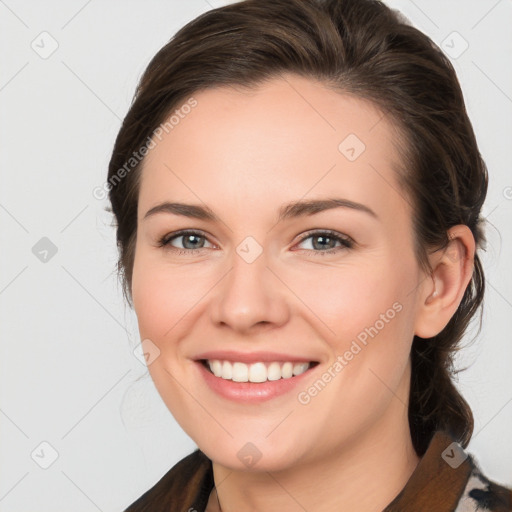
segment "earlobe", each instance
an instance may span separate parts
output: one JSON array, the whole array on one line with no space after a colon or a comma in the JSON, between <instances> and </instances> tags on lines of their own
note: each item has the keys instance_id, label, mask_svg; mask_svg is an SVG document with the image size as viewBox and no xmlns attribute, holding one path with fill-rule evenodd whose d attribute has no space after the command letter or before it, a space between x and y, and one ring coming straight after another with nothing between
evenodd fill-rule
<instances>
[{"instance_id":1,"label":"earlobe","mask_svg":"<svg viewBox=\"0 0 512 512\"><path fill-rule=\"evenodd\" d=\"M415 326L415 334L422 338L431 338L443 330L457 310L472 276L475 250L475 241L470 229L464 225L458 225L451 228L448 233L449 241L448 246L431 254L429 258L432 271L430 277L427 277L419 288L418 308Z\"/></svg>"}]
</instances>

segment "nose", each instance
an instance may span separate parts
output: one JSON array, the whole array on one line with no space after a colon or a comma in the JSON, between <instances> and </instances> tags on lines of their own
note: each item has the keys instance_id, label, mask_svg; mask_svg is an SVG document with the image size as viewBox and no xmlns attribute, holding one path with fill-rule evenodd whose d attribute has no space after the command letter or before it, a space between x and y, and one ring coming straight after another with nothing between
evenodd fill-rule
<instances>
[{"instance_id":1,"label":"nose","mask_svg":"<svg viewBox=\"0 0 512 512\"><path fill-rule=\"evenodd\" d=\"M287 289L283 282L269 266L265 250L255 260L249 263L235 251L232 260L232 267L218 285L211 306L211 319L218 326L228 327L240 334L249 334L257 331L276 328L285 324L289 318L289 306L287 302Z\"/></svg>"}]
</instances>

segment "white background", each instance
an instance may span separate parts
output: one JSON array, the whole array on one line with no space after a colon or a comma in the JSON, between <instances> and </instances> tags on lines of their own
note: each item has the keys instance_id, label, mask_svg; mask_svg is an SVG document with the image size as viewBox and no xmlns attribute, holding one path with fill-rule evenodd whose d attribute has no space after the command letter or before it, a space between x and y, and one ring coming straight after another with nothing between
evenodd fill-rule
<instances>
[{"instance_id":1,"label":"white background","mask_svg":"<svg viewBox=\"0 0 512 512\"><path fill-rule=\"evenodd\" d=\"M1 388L0 417L1 439L0 512L121 511L150 487L176 462L196 447L180 429L158 395L144 365L132 354L139 340L135 315L124 303L114 270L117 255L110 215L103 210L108 202L95 199L91 191L104 183L114 139L130 103L138 79L151 58L183 24L222 2L199 0L177 1L34 1L0 0L0 127L2 185L0 189L1 256L0 277ZM512 252L512 131L511 2L506 0L402 0L387 2L398 8L421 30L451 53L461 51L466 40L470 47L452 60L459 76L482 153L489 167L490 187L484 213L488 220L489 247L484 257L488 287L482 333L459 357L459 365L470 368L459 375L459 386L475 412L475 435L469 447L488 477L512 486L512 274L509 268ZM31 250L42 237L48 237L58 252L42 263ZM53 38L59 46L46 60L30 47L33 41L49 50ZM59 456L46 470L39 465L52 462L53 449ZM39 36L45 30L52 36Z\"/></svg>"}]
</instances>

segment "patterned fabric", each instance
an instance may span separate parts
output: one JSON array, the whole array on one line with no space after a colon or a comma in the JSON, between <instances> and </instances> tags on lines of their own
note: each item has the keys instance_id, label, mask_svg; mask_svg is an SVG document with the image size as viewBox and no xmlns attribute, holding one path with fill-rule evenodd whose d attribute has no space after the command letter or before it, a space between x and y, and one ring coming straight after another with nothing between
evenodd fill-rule
<instances>
[{"instance_id":1,"label":"patterned fabric","mask_svg":"<svg viewBox=\"0 0 512 512\"><path fill-rule=\"evenodd\" d=\"M512 512L512 489L503 486L491 481L484 476L474 459L446 432L439 430L434 435L426 451L404 488L382 512ZM123 512L204 512L211 492L214 486L212 464L205 454L198 449L178 462L151 488L127 508Z\"/></svg>"},{"instance_id":2,"label":"patterned fabric","mask_svg":"<svg viewBox=\"0 0 512 512\"><path fill-rule=\"evenodd\" d=\"M467 512L505 510L512 510L510 491L505 488L497 486L486 478L481 472L478 467L474 467L455 512Z\"/></svg>"}]
</instances>

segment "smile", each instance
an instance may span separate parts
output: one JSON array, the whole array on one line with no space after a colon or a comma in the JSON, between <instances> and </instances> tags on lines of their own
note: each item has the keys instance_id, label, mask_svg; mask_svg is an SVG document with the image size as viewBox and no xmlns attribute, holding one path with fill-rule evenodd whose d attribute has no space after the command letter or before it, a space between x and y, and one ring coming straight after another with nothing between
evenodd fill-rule
<instances>
[{"instance_id":1,"label":"smile","mask_svg":"<svg viewBox=\"0 0 512 512\"><path fill-rule=\"evenodd\" d=\"M245 382L260 383L268 381L276 381L282 379L288 379L302 374L318 363L314 362L303 362L297 363L289 362L256 362L251 364L247 364L242 362L234 362L223 360L214 359L212 360L203 360L202 362L209 371L217 377L235 382Z\"/></svg>"},{"instance_id":2,"label":"smile","mask_svg":"<svg viewBox=\"0 0 512 512\"><path fill-rule=\"evenodd\" d=\"M316 361L262 361L246 362L209 358L195 360L195 366L198 370L200 378L206 384L209 389L222 398L244 404L259 403L292 393L299 386L304 387L303 382L320 363Z\"/></svg>"}]
</instances>

